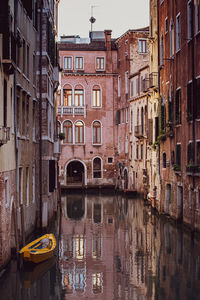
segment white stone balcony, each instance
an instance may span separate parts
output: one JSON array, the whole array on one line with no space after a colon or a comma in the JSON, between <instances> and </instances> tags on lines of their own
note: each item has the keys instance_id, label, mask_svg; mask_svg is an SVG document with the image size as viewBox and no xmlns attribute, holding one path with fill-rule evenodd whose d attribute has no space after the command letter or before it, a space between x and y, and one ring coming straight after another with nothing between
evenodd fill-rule
<instances>
[{"instance_id":1,"label":"white stone balcony","mask_svg":"<svg viewBox=\"0 0 200 300\"><path fill-rule=\"evenodd\" d=\"M57 109L57 113L58 115L62 115L79 116L86 116L86 106L58 106Z\"/></svg>"}]
</instances>

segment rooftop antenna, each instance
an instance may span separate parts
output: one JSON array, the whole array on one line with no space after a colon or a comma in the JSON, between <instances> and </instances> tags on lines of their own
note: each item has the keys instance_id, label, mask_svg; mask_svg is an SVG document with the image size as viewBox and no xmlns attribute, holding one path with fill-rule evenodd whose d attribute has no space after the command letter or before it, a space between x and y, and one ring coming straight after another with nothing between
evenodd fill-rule
<instances>
[{"instance_id":1,"label":"rooftop antenna","mask_svg":"<svg viewBox=\"0 0 200 300\"><path fill-rule=\"evenodd\" d=\"M91 24L91 33L93 30L93 22L94 24L96 20L93 16L93 8L98 6L96 5L92 5L91 8L91 18L89 20Z\"/></svg>"}]
</instances>

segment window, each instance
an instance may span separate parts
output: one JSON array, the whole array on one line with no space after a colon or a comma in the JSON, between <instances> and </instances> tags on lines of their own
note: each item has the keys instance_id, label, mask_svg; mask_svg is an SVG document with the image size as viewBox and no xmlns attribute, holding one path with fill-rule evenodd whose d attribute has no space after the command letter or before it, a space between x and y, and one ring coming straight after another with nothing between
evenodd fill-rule
<instances>
[{"instance_id":1,"label":"window","mask_svg":"<svg viewBox=\"0 0 200 300\"><path fill-rule=\"evenodd\" d=\"M112 164L113 162L113 157L108 157L108 164Z\"/></svg>"},{"instance_id":2,"label":"window","mask_svg":"<svg viewBox=\"0 0 200 300\"><path fill-rule=\"evenodd\" d=\"M101 159L97 157L95 159L94 157L93 164L93 178L102 178Z\"/></svg>"},{"instance_id":3,"label":"window","mask_svg":"<svg viewBox=\"0 0 200 300\"><path fill-rule=\"evenodd\" d=\"M79 70L83 69L83 57L76 57L75 60L75 67L78 71Z\"/></svg>"},{"instance_id":4,"label":"window","mask_svg":"<svg viewBox=\"0 0 200 300\"><path fill-rule=\"evenodd\" d=\"M32 202L35 203L35 166L33 166L32 169Z\"/></svg>"},{"instance_id":5,"label":"window","mask_svg":"<svg viewBox=\"0 0 200 300\"><path fill-rule=\"evenodd\" d=\"M160 52L161 52L160 59L160 64L163 65L164 65L164 43L163 34L161 35L160 48L161 49Z\"/></svg>"},{"instance_id":6,"label":"window","mask_svg":"<svg viewBox=\"0 0 200 300\"><path fill-rule=\"evenodd\" d=\"M29 206L29 167L26 167L26 205Z\"/></svg>"},{"instance_id":7,"label":"window","mask_svg":"<svg viewBox=\"0 0 200 300\"><path fill-rule=\"evenodd\" d=\"M101 125L99 121L95 121L94 123L93 121L93 144L101 144Z\"/></svg>"},{"instance_id":8,"label":"window","mask_svg":"<svg viewBox=\"0 0 200 300\"><path fill-rule=\"evenodd\" d=\"M165 35L168 31L168 18L165 18Z\"/></svg>"},{"instance_id":9,"label":"window","mask_svg":"<svg viewBox=\"0 0 200 300\"><path fill-rule=\"evenodd\" d=\"M136 148L136 159L139 159L139 145L137 145Z\"/></svg>"},{"instance_id":10,"label":"window","mask_svg":"<svg viewBox=\"0 0 200 300\"><path fill-rule=\"evenodd\" d=\"M104 57L97 57L96 60L96 70L104 70L105 66L104 68Z\"/></svg>"},{"instance_id":11,"label":"window","mask_svg":"<svg viewBox=\"0 0 200 300\"><path fill-rule=\"evenodd\" d=\"M181 44L181 29L180 16L180 12L176 17L176 51L180 50Z\"/></svg>"},{"instance_id":12,"label":"window","mask_svg":"<svg viewBox=\"0 0 200 300\"><path fill-rule=\"evenodd\" d=\"M117 110L116 115L116 125L119 125L120 123L120 110Z\"/></svg>"},{"instance_id":13,"label":"window","mask_svg":"<svg viewBox=\"0 0 200 300\"><path fill-rule=\"evenodd\" d=\"M180 167L181 169L181 144L177 144L176 147L176 165Z\"/></svg>"},{"instance_id":14,"label":"window","mask_svg":"<svg viewBox=\"0 0 200 300\"><path fill-rule=\"evenodd\" d=\"M29 98L27 98L26 101L26 133L28 137L29 135Z\"/></svg>"},{"instance_id":15,"label":"window","mask_svg":"<svg viewBox=\"0 0 200 300\"><path fill-rule=\"evenodd\" d=\"M99 86L95 86L93 87L92 96L92 106L95 107L101 107L101 91Z\"/></svg>"},{"instance_id":16,"label":"window","mask_svg":"<svg viewBox=\"0 0 200 300\"><path fill-rule=\"evenodd\" d=\"M7 99L7 82L4 78L4 87L3 91L4 95L3 104L3 123L4 127L7 127L7 104L8 106Z\"/></svg>"},{"instance_id":17,"label":"window","mask_svg":"<svg viewBox=\"0 0 200 300\"><path fill-rule=\"evenodd\" d=\"M5 206L8 207L9 205L9 189L8 178L5 178Z\"/></svg>"},{"instance_id":18,"label":"window","mask_svg":"<svg viewBox=\"0 0 200 300\"><path fill-rule=\"evenodd\" d=\"M189 84L188 82L187 89L187 119L188 121L192 120L192 105L193 105L192 101L193 103L192 98L192 82L190 82Z\"/></svg>"},{"instance_id":19,"label":"window","mask_svg":"<svg viewBox=\"0 0 200 300\"><path fill-rule=\"evenodd\" d=\"M199 166L200 164L200 141L197 141L196 146L196 153L197 157L196 161Z\"/></svg>"},{"instance_id":20,"label":"window","mask_svg":"<svg viewBox=\"0 0 200 300\"><path fill-rule=\"evenodd\" d=\"M162 167L165 168L166 168L166 153L163 153L162 158Z\"/></svg>"},{"instance_id":21,"label":"window","mask_svg":"<svg viewBox=\"0 0 200 300\"><path fill-rule=\"evenodd\" d=\"M37 55L33 54L33 85L36 86L36 56Z\"/></svg>"},{"instance_id":22,"label":"window","mask_svg":"<svg viewBox=\"0 0 200 300\"><path fill-rule=\"evenodd\" d=\"M65 121L63 125L63 131L65 135L64 143L68 143L68 144L73 142L72 127L72 123L69 121Z\"/></svg>"},{"instance_id":23,"label":"window","mask_svg":"<svg viewBox=\"0 0 200 300\"><path fill-rule=\"evenodd\" d=\"M134 84L133 80L131 80L130 85L130 96L133 97L133 91L134 93L133 86L133 82Z\"/></svg>"},{"instance_id":24,"label":"window","mask_svg":"<svg viewBox=\"0 0 200 300\"><path fill-rule=\"evenodd\" d=\"M131 109L130 123L130 132L133 132L133 112Z\"/></svg>"},{"instance_id":25,"label":"window","mask_svg":"<svg viewBox=\"0 0 200 300\"><path fill-rule=\"evenodd\" d=\"M141 144L141 160L143 160L143 144Z\"/></svg>"},{"instance_id":26,"label":"window","mask_svg":"<svg viewBox=\"0 0 200 300\"><path fill-rule=\"evenodd\" d=\"M122 96L121 95L121 78L122 77L118 76L118 97Z\"/></svg>"},{"instance_id":27,"label":"window","mask_svg":"<svg viewBox=\"0 0 200 300\"><path fill-rule=\"evenodd\" d=\"M29 79L29 73L30 69L28 68L30 68L30 64L29 60L30 58L30 54L29 45L27 45L27 54L26 52L27 56L27 76Z\"/></svg>"},{"instance_id":28,"label":"window","mask_svg":"<svg viewBox=\"0 0 200 300\"><path fill-rule=\"evenodd\" d=\"M100 273L96 273L92 274L92 290L94 294L98 294L102 293L102 273L98 272Z\"/></svg>"},{"instance_id":29,"label":"window","mask_svg":"<svg viewBox=\"0 0 200 300\"><path fill-rule=\"evenodd\" d=\"M75 106L83 106L84 104L84 90L82 89L75 89L74 98Z\"/></svg>"},{"instance_id":30,"label":"window","mask_svg":"<svg viewBox=\"0 0 200 300\"><path fill-rule=\"evenodd\" d=\"M64 89L63 92L63 105L66 106L72 106L72 90L70 89Z\"/></svg>"},{"instance_id":31,"label":"window","mask_svg":"<svg viewBox=\"0 0 200 300\"><path fill-rule=\"evenodd\" d=\"M19 203L22 204L23 202L23 170L21 166L19 169Z\"/></svg>"},{"instance_id":32,"label":"window","mask_svg":"<svg viewBox=\"0 0 200 300\"><path fill-rule=\"evenodd\" d=\"M128 72L125 72L125 93L128 94Z\"/></svg>"},{"instance_id":33,"label":"window","mask_svg":"<svg viewBox=\"0 0 200 300\"><path fill-rule=\"evenodd\" d=\"M82 121L77 121L75 124L75 143L84 143L84 125Z\"/></svg>"},{"instance_id":34,"label":"window","mask_svg":"<svg viewBox=\"0 0 200 300\"><path fill-rule=\"evenodd\" d=\"M200 0L196 0L195 11L195 20L196 28L196 32L197 34L200 30Z\"/></svg>"},{"instance_id":35,"label":"window","mask_svg":"<svg viewBox=\"0 0 200 300\"><path fill-rule=\"evenodd\" d=\"M25 128L26 124L26 109L25 98L25 94L23 91L22 96L22 135L25 135L26 131L26 126Z\"/></svg>"},{"instance_id":36,"label":"window","mask_svg":"<svg viewBox=\"0 0 200 300\"><path fill-rule=\"evenodd\" d=\"M141 40L143 39L139 40L139 53L146 53L147 51L147 50L146 47L147 49L146 44L146 40Z\"/></svg>"},{"instance_id":37,"label":"window","mask_svg":"<svg viewBox=\"0 0 200 300\"><path fill-rule=\"evenodd\" d=\"M181 89L179 89L176 91L175 106L175 123L177 124L181 124Z\"/></svg>"},{"instance_id":38,"label":"window","mask_svg":"<svg viewBox=\"0 0 200 300\"><path fill-rule=\"evenodd\" d=\"M64 57L64 69L71 70L72 68L72 57Z\"/></svg>"},{"instance_id":39,"label":"window","mask_svg":"<svg viewBox=\"0 0 200 300\"><path fill-rule=\"evenodd\" d=\"M191 141L188 145L187 152L187 163L189 164L193 163L193 144Z\"/></svg>"},{"instance_id":40,"label":"window","mask_svg":"<svg viewBox=\"0 0 200 300\"><path fill-rule=\"evenodd\" d=\"M192 0L188 1L187 8L187 27L188 39L190 40L192 37L192 5L191 1Z\"/></svg>"},{"instance_id":41,"label":"window","mask_svg":"<svg viewBox=\"0 0 200 300\"><path fill-rule=\"evenodd\" d=\"M25 41L23 38L22 48L23 50L23 56L22 57L23 61L22 70L25 75L25 71L26 59L26 51L25 46L26 48Z\"/></svg>"},{"instance_id":42,"label":"window","mask_svg":"<svg viewBox=\"0 0 200 300\"><path fill-rule=\"evenodd\" d=\"M170 26L170 56L171 58L174 54L174 25L172 20L171 19Z\"/></svg>"},{"instance_id":43,"label":"window","mask_svg":"<svg viewBox=\"0 0 200 300\"><path fill-rule=\"evenodd\" d=\"M55 188L55 180L56 176L55 178L56 174L55 171L56 169L55 160L49 160L49 192L53 192Z\"/></svg>"}]
</instances>

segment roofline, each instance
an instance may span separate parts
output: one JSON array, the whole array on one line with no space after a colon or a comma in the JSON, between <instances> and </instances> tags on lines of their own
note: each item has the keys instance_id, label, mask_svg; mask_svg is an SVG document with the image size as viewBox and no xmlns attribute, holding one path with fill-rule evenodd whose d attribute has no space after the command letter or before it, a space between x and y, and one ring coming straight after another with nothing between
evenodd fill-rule
<instances>
[{"instance_id":1,"label":"roofline","mask_svg":"<svg viewBox=\"0 0 200 300\"><path fill-rule=\"evenodd\" d=\"M145 27L136 29L130 29L128 30L119 37L115 39L117 40L115 41L116 43L120 40L126 35L129 33L135 33L142 32L140 33L144 32L142 33L148 33L149 31L149 26Z\"/></svg>"}]
</instances>

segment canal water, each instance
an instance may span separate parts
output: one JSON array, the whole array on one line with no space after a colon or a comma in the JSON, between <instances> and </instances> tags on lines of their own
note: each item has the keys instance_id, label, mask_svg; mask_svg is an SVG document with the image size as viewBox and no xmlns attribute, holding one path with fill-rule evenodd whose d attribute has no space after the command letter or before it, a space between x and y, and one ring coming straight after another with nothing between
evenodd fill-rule
<instances>
[{"instance_id":1,"label":"canal water","mask_svg":"<svg viewBox=\"0 0 200 300\"><path fill-rule=\"evenodd\" d=\"M190 232L179 225L173 224L168 218L160 218L152 211L151 207L144 203L142 199L129 198L119 195L99 195L73 194L69 195L62 195L62 213L55 222L54 231L57 238L57 250L53 258L35 266L24 266L19 271L14 259L9 266L0 276L0 300L7 300L55 300L59 299L74 300L79 299L120 300L140 300L159 299L165 300L184 299L193 300L200 299L200 241L192 236Z\"/></svg>"}]
</instances>

